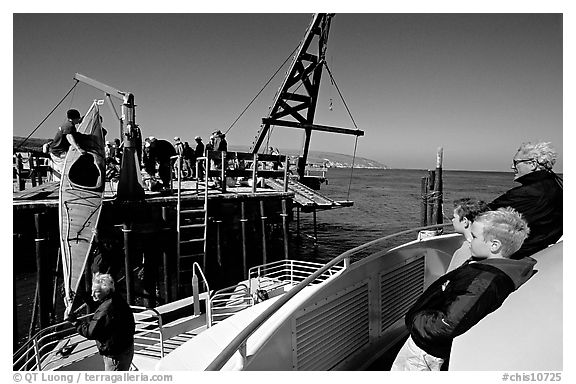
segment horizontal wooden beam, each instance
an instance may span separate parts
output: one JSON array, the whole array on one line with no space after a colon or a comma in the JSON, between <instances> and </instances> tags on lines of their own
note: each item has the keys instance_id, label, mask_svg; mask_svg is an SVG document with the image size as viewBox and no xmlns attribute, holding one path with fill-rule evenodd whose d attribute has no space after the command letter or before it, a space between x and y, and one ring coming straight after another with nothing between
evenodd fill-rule
<instances>
[{"instance_id":1,"label":"horizontal wooden beam","mask_svg":"<svg viewBox=\"0 0 576 384\"><path fill-rule=\"evenodd\" d=\"M305 124L296 122L279 120L271 119L267 118L263 118L262 121L264 124L294 128L307 129L326 132L345 134L360 136L364 136L364 131L356 129L343 128L337 127L326 126L313 124Z\"/></svg>"}]
</instances>

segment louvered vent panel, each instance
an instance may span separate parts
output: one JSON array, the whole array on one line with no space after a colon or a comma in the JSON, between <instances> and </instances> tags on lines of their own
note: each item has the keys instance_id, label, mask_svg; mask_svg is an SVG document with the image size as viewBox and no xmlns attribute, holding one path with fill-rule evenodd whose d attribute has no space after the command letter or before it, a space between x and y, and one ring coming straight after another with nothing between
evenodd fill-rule
<instances>
[{"instance_id":1,"label":"louvered vent panel","mask_svg":"<svg viewBox=\"0 0 576 384\"><path fill-rule=\"evenodd\" d=\"M423 291L424 281L424 255L420 258L398 268L387 272L381 275L380 283L381 295L381 331L384 332L388 327L399 319L403 317L407 310L412 306Z\"/></svg>"},{"instance_id":2,"label":"louvered vent panel","mask_svg":"<svg viewBox=\"0 0 576 384\"><path fill-rule=\"evenodd\" d=\"M296 356L296 370L329 370L340 362L353 352L368 343L369 339L368 296L368 282L363 282L343 291L326 301L317 303L303 310L295 320Z\"/></svg>"}]
</instances>

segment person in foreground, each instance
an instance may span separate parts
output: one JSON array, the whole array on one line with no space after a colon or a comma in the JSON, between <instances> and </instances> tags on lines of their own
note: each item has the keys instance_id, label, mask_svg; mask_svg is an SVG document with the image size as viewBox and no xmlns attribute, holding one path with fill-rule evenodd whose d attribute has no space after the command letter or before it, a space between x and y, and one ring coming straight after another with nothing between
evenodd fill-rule
<instances>
[{"instance_id":1,"label":"person in foreground","mask_svg":"<svg viewBox=\"0 0 576 384\"><path fill-rule=\"evenodd\" d=\"M521 144L513 159L512 168L514 172L514 180L522 185L511 189L488 204L491 210L510 206L523 215L531 229L530 235L526 240L520 250L511 257L517 259L531 255L555 243L563 236L563 188L561 178L554 173L552 169L556 161L557 155L550 142L528 143Z\"/></svg>"},{"instance_id":2,"label":"person in foreground","mask_svg":"<svg viewBox=\"0 0 576 384\"><path fill-rule=\"evenodd\" d=\"M477 215L489 210L487 203L481 200L469 198L462 198L454 201L454 208L452 221L455 232L464 235L465 240L460 248L456 250L446 271L450 272L458 267L471 257L470 243L472 239L471 226Z\"/></svg>"},{"instance_id":3,"label":"person in foreground","mask_svg":"<svg viewBox=\"0 0 576 384\"><path fill-rule=\"evenodd\" d=\"M471 225L471 251L473 256L483 260L475 262L471 261L442 276L430 285L406 314L405 322L410 334L393 363L391 370L438 371L449 357L453 339L464 333L489 314L499 308L507 297L531 277L536 261L528 256L520 261L508 258L520 248L530 231L526 222L519 213L510 208L502 208L495 211L488 211L479 215Z\"/></svg>"},{"instance_id":4,"label":"person in foreground","mask_svg":"<svg viewBox=\"0 0 576 384\"><path fill-rule=\"evenodd\" d=\"M80 335L95 341L98 349L103 358L106 371L125 371L129 370L134 354L134 340L135 324L132 310L120 294L116 293L112 277L108 274L96 273L93 278L92 289L92 298L100 304L90 320L78 320L74 313L69 313L68 308L65 314L65 318L74 325Z\"/></svg>"}]
</instances>

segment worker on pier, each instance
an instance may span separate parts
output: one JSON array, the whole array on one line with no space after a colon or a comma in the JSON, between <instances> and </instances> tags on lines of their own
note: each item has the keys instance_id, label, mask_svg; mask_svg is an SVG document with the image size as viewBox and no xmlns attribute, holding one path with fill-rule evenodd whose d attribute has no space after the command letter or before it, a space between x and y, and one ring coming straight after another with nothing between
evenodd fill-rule
<instances>
[{"instance_id":1,"label":"worker on pier","mask_svg":"<svg viewBox=\"0 0 576 384\"><path fill-rule=\"evenodd\" d=\"M176 155L176 151L173 145L168 141L160 139L156 139L152 135L146 145L148 149L147 162L145 165L147 172L152 176L154 176L156 169L156 165L161 180L165 189L169 188L171 179L171 157Z\"/></svg>"},{"instance_id":2,"label":"worker on pier","mask_svg":"<svg viewBox=\"0 0 576 384\"><path fill-rule=\"evenodd\" d=\"M59 126L55 136L50 145L49 153L53 163L52 167L55 172L55 181L59 181L63 170L65 157L71 145L75 148L83 155L86 151L81 149L76 141L75 135L77 134L77 130L76 126L82 122L82 118L78 110L74 109L67 110L67 119L63 124Z\"/></svg>"},{"instance_id":3,"label":"worker on pier","mask_svg":"<svg viewBox=\"0 0 576 384\"><path fill-rule=\"evenodd\" d=\"M196 146L194 150L194 157L195 159L206 156L205 155L205 147L201 137L196 135L195 139L196 143ZM204 176L204 167L203 162L199 162L201 163L198 163L198 175L195 175L201 180Z\"/></svg>"}]
</instances>

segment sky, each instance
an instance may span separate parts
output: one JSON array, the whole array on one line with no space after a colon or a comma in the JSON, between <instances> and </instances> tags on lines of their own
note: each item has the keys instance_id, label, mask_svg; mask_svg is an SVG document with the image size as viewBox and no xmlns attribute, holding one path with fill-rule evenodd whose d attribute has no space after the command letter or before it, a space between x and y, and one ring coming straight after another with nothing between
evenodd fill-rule
<instances>
[{"instance_id":1,"label":"sky","mask_svg":"<svg viewBox=\"0 0 576 384\"><path fill-rule=\"evenodd\" d=\"M362 129L366 134L358 138L356 155L373 159L394 168L434 169L438 147L443 147L443 169L510 171L511 160L521 142L550 141L559 152L555 171L563 172L563 18L561 13L464 14L452 13L341 13L333 17L328 41L327 62L353 118L324 70L314 123L341 127ZM232 124L301 41L313 13L197 13L99 14L17 13L13 14L13 136L28 136L73 86L75 72L135 95L136 121L144 134L171 140L176 136L192 143L197 134L206 139L216 129L226 132L229 145L250 146L288 67L287 63L238 121ZM32 137L52 138L68 107L85 112L94 99L103 98L103 93L81 82L56 110L36 131ZM355 136L313 132L310 150L354 154ZM303 144L302 130L276 127L268 144L278 148L300 150ZM101 110L110 138L118 137L119 124L106 105Z\"/></svg>"}]
</instances>

